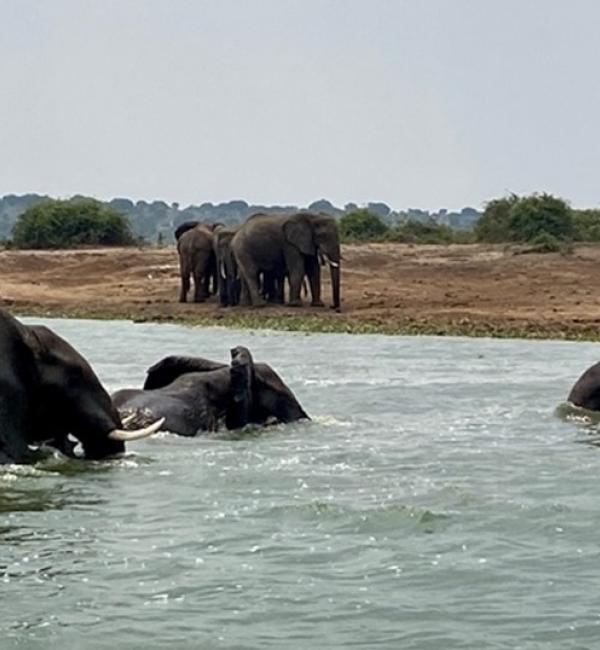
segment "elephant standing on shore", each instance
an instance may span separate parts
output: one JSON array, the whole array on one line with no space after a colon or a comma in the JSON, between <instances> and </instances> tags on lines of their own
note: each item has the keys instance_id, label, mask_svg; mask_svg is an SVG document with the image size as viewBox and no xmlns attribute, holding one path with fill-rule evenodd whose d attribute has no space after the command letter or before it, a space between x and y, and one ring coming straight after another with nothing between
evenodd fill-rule
<instances>
[{"instance_id":1,"label":"elephant standing on shore","mask_svg":"<svg viewBox=\"0 0 600 650\"><path fill-rule=\"evenodd\" d=\"M201 223L194 225L192 221L181 225L177 245L179 257L181 282L179 301L185 304L190 287L190 275L194 281L194 302L204 302L210 294L210 282L213 278L213 287L215 287L216 269L215 255L213 249L213 226ZM185 230L181 231L183 226L187 226Z\"/></svg>"},{"instance_id":2,"label":"elephant standing on shore","mask_svg":"<svg viewBox=\"0 0 600 650\"><path fill-rule=\"evenodd\" d=\"M233 306L239 304L240 300L240 280L236 261L231 250L231 242L239 227L219 227L215 229L213 237L213 247L217 269L219 304L222 306Z\"/></svg>"},{"instance_id":3,"label":"elephant standing on shore","mask_svg":"<svg viewBox=\"0 0 600 650\"><path fill-rule=\"evenodd\" d=\"M333 308L340 310L340 262L341 258L338 226L334 218L328 215L301 212L287 216L259 214L249 217L232 239L231 246L243 281L247 287L252 306L263 306L266 302L260 291L260 275L265 273L270 274L283 286L283 279L287 273L289 280L289 306L300 306L302 302L300 294L304 276L308 276L313 306L322 306L319 263L322 258L330 266Z\"/></svg>"},{"instance_id":4,"label":"elephant standing on shore","mask_svg":"<svg viewBox=\"0 0 600 650\"><path fill-rule=\"evenodd\" d=\"M172 356L165 358L150 368L143 389L124 389L112 394L112 401L123 415L133 416L132 423L139 424L158 417L165 419L164 429L185 436L195 436L202 432L217 430L219 422L222 418L227 429L238 429L249 423L264 424L275 421L288 422L309 418L298 401L276 372L267 364L254 362L248 349L240 346L231 349L231 366L201 358Z\"/></svg>"},{"instance_id":5,"label":"elephant standing on shore","mask_svg":"<svg viewBox=\"0 0 600 650\"><path fill-rule=\"evenodd\" d=\"M72 346L45 326L26 326L0 308L0 464L30 462L36 459L29 446L47 443L70 456L74 455L74 445L69 439L70 434L81 442L86 459L99 459L125 451L124 442L149 435L160 427L161 421L139 431L124 431L120 416L90 365Z\"/></svg>"}]
</instances>

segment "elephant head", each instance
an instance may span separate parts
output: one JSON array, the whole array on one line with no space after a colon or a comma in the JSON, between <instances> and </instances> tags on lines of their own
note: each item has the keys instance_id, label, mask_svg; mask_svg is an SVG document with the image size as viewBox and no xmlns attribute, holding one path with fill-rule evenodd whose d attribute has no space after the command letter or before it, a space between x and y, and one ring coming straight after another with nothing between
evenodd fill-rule
<instances>
[{"instance_id":1,"label":"elephant head","mask_svg":"<svg viewBox=\"0 0 600 650\"><path fill-rule=\"evenodd\" d=\"M81 442L86 458L98 459L124 451L124 442L151 434L160 427L160 422L139 431L123 431L119 415L94 372L85 359L63 339L44 326L25 326L5 311L0 310L0 352L3 362L0 372L0 462L25 462L30 458L29 445L48 441L63 451L69 451L68 435L72 435Z\"/></svg>"},{"instance_id":2,"label":"elephant head","mask_svg":"<svg viewBox=\"0 0 600 650\"><path fill-rule=\"evenodd\" d=\"M217 371L228 371L229 376L225 389L229 396L228 419L226 423L229 428L238 428L240 421L261 424L275 419L284 423L310 418L304 410L293 393L271 366L265 363L254 363L250 352L245 348L239 346L231 350L232 359L231 366L199 357L169 356L161 360L148 369L144 390L150 392L169 386L184 374L199 373L209 375Z\"/></svg>"},{"instance_id":3,"label":"elephant head","mask_svg":"<svg viewBox=\"0 0 600 650\"><path fill-rule=\"evenodd\" d=\"M282 228L286 241L296 247L304 256L315 259L314 263L318 263L317 258L325 260L330 265L332 294L333 302L332 307L339 311L340 305L340 269L341 255L338 225L334 218L325 214L299 213L286 218Z\"/></svg>"},{"instance_id":4,"label":"elephant head","mask_svg":"<svg viewBox=\"0 0 600 650\"><path fill-rule=\"evenodd\" d=\"M251 410L253 405L255 373L253 360L251 354L247 348L240 346L231 349L230 386L229 391L230 397L226 412L226 428L235 429L245 426L251 419Z\"/></svg>"},{"instance_id":5,"label":"elephant head","mask_svg":"<svg viewBox=\"0 0 600 650\"><path fill-rule=\"evenodd\" d=\"M236 262L231 249L231 242L234 236L237 231L237 227L219 227L215 229L213 237L213 245L216 262L218 278L219 305L224 306L232 306L239 304L241 284Z\"/></svg>"}]
</instances>

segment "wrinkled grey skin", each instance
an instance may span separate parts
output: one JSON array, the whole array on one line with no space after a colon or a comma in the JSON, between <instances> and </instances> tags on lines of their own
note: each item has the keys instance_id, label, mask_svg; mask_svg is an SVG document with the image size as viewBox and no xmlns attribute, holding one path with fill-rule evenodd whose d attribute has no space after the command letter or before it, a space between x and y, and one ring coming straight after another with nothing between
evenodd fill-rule
<instances>
[{"instance_id":1,"label":"wrinkled grey skin","mask_svg":"<svg viewBox=\"0 0 600 650\"><path fill-rule=\"evenodd\" d=\"M215 256L218 281L218 286L219 304L222 306L233 306L239 304L240 300L240 280L236 262L231 249L231 240L237 231L238 227L220 227L215 230L213 237L213 247Z\"/></svg>"},{"instance_id":2,"label":"wrinkled grey skin","mask_svg":"<svg viewBox=\"0 0 600 650\"><path fill-rule=\"evenodd\" d=\"M185 436L194 436L206 431L215 431L223 418L226 429L238 429L249 423L264 424L274 421L289 422L309 418L291 391L272 368L266 364L253 362L251 354L246 348L239 346L231 350L231 366L201 358L172 356L165 358L150 368L143 389L127 389L118 391L112 395L113 402L123 415L133 413L137 416L128 426L138 426L161 417L165 417L164 429Z\"/></svg>"},{"instance_id":3,"label":"wrinkled grey skin","mask_svg":"<svg viewBox=\"0 0 600 650\"><path fill-rule=\"evenodd\" d=\"M182 226L191 226L192 222L188 222L179 227L180 232L177 242L177 247L179 258L181 282L179 301L183 303L187 302L187 296L190 289L190 275L194 279L194 302L204 302L210 294L210 282L213 277L213 287L216 273L216 266L213 248L213 226L200 223L181 232Z\"/></svg>"},{"instance_id":4,"label":"wrinkled grey skin","mask_svg":"<svg viewBox=\"0 0 600 650\"><path fill-rule=\"evenodd\" d=\"M298 306L302 304L300 293L304 274L309 278L313 306L322 306L319 259L326 259L330 262L333 308L340 310L340 262L341 258L338 226L334 218L328 215L302 212L290 215L257 214L248 218L232 239L231 245L243 281L247 287L250 301L253 306L263 306L266 302L261 294L260 283L260 273L267 273L282 280L288 274L290 289L289 306Z\"/></svg>"},{"instance_id":5,"label":"wrinkled grey skin","mask_svg":"<svg viewBox=\"0 0 600 650\"><path fill-rule=\"evenodd\" d=\"M0 463L30 463L34 458L28 446L46 442L71 456L74 445L67 440L70 433L82 443L86 459L99 459L125 451L124 444L107 438L109 432L121 427L121 420L107 393L87 361L71 346L47 327L25 325L0 308Z\"/></svg>"},{"instance_id":6,"label":"wrinkled grey skin","mask_svg":"<svg viewBox=\"0 0 600 650\"><path fill-rule=\"evenodd\" d=\"M573 404L592 411L600 411L600 361L586 370L577 381L571 390L567 399Z\"/></svg>"}]
</instances>

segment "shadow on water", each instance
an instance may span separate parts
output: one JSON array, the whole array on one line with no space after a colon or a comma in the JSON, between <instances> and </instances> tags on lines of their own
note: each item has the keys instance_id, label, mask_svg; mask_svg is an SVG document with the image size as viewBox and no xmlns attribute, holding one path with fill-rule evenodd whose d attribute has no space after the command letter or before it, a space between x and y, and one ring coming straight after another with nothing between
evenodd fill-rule
<instances>
[{"instance_id":1,"label":"shadow on water","mask_svg":"<svg viewBox=\"0 0 600 650\"><path fill-rule=\"evenodd\" d=\"M32 465L8 465L0 468L0 514L20 512L40 512L63 509L67 507L77 509L105 504L108 500L86 491L86 482L78 484L65 479L106 475L120 468L126 468L132 464L136 466L152 463L151 459L131 454L127 454L121 457L102 461L89 461L68 458L61 455L51 455Z\"/></svg>"},{"instance_id":2,"label":"shadow on water","mask_svg":"<svg viewBox=\"0 0 600 650\"><path fill-rule=\"evenodd\" d=\"M556 407L555 411L555 415L564 421L575 424L587 434L585 437L575 439L574 442L600 448L600 412L596 411L592 411L575 405L569 402L563 402Z\"/></svg>"},{"instance_id":3,"label":"shadow on water","mask_svg":"<svg viewBox=\"0 0 600 650\"><path fill-rule=\"evenodd\" d=\"M418 533L432 534L445 529L449 523L451 518L449 514L434 512L426 508L400 504L388 504L376 507L366 508L356 508L321 502L314 502L306 504L291 504L283 506L277 506L264 513L266 518L284 519L299 521L319 522L323 524L330 524L339 532L349 532L358 533L396 531L400 528Z\"/></svg>"},{"instance_id":4,"label":"shadow on water","mask_svg":"<svg viewBox=\"0 0 600 650\"><path fill-rule=\"evenodd\" d=\"M15 512L41 512L51 510L59 510L64 508L67 503L67 499L66 495L56 492L54 488L43 489L35 488L22 488L11 486L3 488L0 494L0 514Z\"/></svg>"},{"instance_id":5,"label":"shadow on water","mask_svg":"<svg viewBox=\"0 0 600 650\"><path fill-rule=\"evenodd\" d=\"M563 420L563 421L576 423L591 428L597 428L600 423L600 411L592 411L579 406L577 406L570 402L561 402L556 408L554 412L556 416Z\"/></svg>"},{"instance_id":6,"label":"shadow on water","mask_svg":"<svg viewBox=\"0 0 600 650\"><path fill-rule=\"evenodd\" d=\"M285 433L288 435L302 428L302 433L306 433L306 428L311 426L314 422L306 420L287 424L277 423L261 425L259 424L249 424L239 429L229 430L224 428L216 432L204 433L199 436L204 439L210 439L231 441L244 440L274 437Z\"/></svg>"}]
</instances>

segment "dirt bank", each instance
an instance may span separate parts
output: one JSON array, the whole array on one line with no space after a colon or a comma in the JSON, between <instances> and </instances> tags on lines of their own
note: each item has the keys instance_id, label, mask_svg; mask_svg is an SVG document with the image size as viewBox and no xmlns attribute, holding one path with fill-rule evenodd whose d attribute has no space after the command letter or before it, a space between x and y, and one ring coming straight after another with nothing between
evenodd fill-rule
<instances>
[{"instance_id":1,"label":"dirt bank","mask_svg":"<svg viewBox=\"0 0 600 650\"><path fill-rule=\"evenodd\" d=\"M546 254L515 254L497 246L469 245L437 246L416 246L392 244L345 245L342 280L343 308L341 315L327 309L270 307L261 310L218 308L213 299L205 304L178 304L178 262L175 248L105 249L42 252L0 251L0 305L15 313L129 318L137 320L170 320L193 323L216 322L231 325L336 331L377 331L389 333L430 333L599 339L600 335L600 246L578 246L572 255ZM324 295L329 300L329 288L326 280Z\"/></svg>"}]
</instances>

